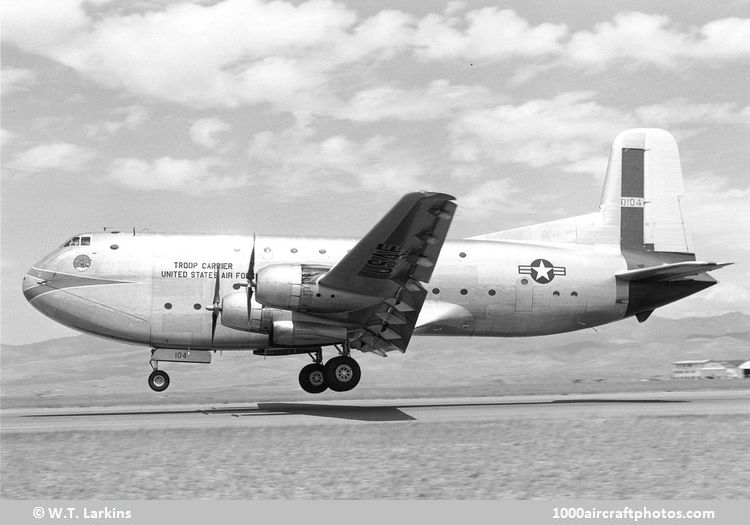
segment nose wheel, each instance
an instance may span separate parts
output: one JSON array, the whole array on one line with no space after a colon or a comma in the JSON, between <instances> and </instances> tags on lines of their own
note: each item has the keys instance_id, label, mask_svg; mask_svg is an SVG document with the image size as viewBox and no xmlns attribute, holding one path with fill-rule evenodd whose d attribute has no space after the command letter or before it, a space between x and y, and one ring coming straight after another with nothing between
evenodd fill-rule
<instances>
[{"instance_id":1,"label":"nose wheel","mask_svg":"<svg viewBox=\"0 0 750 525\"><path fill-rule=\"evenodd\" d=\"M168 374L164 371L160 370L154 370L150 375L148 379L149 387L153 390L157 392L161 392L167 389L169 385L170 381Z\"/></svg>"}]
</instances>

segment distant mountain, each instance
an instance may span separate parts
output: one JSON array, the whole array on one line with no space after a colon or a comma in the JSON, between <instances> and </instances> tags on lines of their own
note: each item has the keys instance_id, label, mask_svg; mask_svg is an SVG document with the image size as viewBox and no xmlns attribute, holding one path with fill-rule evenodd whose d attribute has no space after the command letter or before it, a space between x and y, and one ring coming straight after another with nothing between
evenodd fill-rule
<instances>
[{"instance_id":1,"label":"distant mountain","mask_svg":"<svg viewBox=\"0 0 750 525\"><path fill-rule=\"evenodd\" d=\"M362 384L349 396L370 397L440 390L445 392L466 395L498 393L501 385L594 383L598 381L637 381L647 378L668 379L673 361L687 359L750 360L750 315L736 312L719 316L672 319L654 317L641 324L629 319L601 327L559 335L524 338L415 337L405 355L393 354L386 359L371 355L355 354L363 368ZM0 350L3 400L34 399L46 403L74 399L81 403L92 402L111 404L123 400L156 402L172 400L256 399L260 396L305 396L297 384L297 372L308 359L305 355L265 359L238 351L217 353L211 365L163 363L173 379L170 389L162 394L152 393L147 386L149 348L129 345L85 335L80 335L24 345L1 345Z\"/></svg>"}]
</instances>

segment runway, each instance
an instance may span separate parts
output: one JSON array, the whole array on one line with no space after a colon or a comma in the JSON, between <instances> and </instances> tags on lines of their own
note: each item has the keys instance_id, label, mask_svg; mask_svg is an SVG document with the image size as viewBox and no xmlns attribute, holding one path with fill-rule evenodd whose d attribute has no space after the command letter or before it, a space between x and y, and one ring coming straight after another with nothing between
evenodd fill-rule
<instances>
[{"instance_id":1,"label":"runway","mask_svg":"<svg viewBox=\"0 0 750 525\"><path fill-rule=\"evenodd\" d=\"M229 404L184 404L101 407L3 409L1 413L3 498L86 499L182 499L205 498L244 499L494 499L506 498L661 499L750 498L750 473L743 463L750 426L750 391L742 390L448 398L296 401Z\"/></svg>"},{"instance_id":2,"label":"runway","mask_svg":"<svg viewBox=\"0 0 750 525\"><path fill-rule=\"evenodd\" d=\"M690 392L674 392L579 395L540 395L467 398L407 399L307 402L272 402L220 405L143 405L99 408L13 409L1 410L0 425L2 432L53 432L83 430L152 429L348 425L378 422L405 423L426 423L460 421L491 421L506 418L570 418L658 416L690 416L727 415L750 416L750 391L694 391Z\"/></svg>"}]
</instances>

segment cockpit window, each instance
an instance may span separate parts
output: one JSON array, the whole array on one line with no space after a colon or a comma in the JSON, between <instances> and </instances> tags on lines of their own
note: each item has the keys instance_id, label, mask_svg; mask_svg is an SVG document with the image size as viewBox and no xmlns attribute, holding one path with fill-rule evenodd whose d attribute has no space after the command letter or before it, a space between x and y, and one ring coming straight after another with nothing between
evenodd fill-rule
<instances>
[{"instance_id":1,"label":"cockpit window","mask_svg":"<svg viewBox=\"0 0 750 525\"><path fill-rule=\"evenodd\" d=\"M90 236L75 236L69 240L64 244L63 243L63 247L78 246L90 246Z\"/></svg>"}]
</instances>

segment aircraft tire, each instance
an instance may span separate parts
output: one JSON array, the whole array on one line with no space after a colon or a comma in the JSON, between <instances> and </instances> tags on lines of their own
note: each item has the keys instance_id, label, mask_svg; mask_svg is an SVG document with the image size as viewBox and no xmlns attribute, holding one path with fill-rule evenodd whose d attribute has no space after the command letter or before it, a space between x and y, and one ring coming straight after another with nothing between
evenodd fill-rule
<instances>
[{"instance_id":1,"label":"aircraft tire","mask_svg":"<svg viewBox=\"0 0 750 525\"><path fill-rule=\"evenodd\" d=\"M361 376L361 369L355 360L348 356L339 356L331 359L325 364L325 372L326 382L331 390L338 392L348 391L356 387L360 380Z\"/></svg>"},{"instance_id":2,"label":"aircraft tire","mask_svg":"<svg viewBox=\"0 0 750 525\"><path fill-rule=\"evenodd\" d=\"M167 389L170 383L169 375L165 371L159 370L154 370L150 375L148 379L149 387L153 390L157 392L161 392Z\"/></svg>"},{"instance_id":3,"label":"aircraft tire","mask_svg":"<svg viewBox=\"0 0 750 525\"><path fill-rule=\"evenodd\" d=\"M315 394L324 392L328 387L326 380L325 369L324 365L317 363L311 363L302 368L299 375L299 383L303 390L309 393Z\"/></svg>"}]
</instances>

